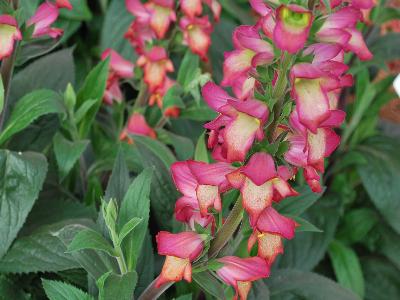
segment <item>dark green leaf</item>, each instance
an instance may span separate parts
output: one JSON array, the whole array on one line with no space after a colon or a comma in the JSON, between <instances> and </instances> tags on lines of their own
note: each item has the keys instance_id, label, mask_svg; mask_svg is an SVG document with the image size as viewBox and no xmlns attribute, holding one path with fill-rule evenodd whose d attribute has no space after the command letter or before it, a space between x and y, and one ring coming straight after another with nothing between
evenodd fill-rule
<instances>
[{"instance_id":1,"label":"dark green leaf","mask_svg":"<svg viewBox=\"0 0 400 300\"><path fill-rule=\"evenodd\" d=\"M139 256L146 233L148 224L150 208L150 187L152 180L152 170L146 169L132 182L122 202L118 222L120 227L125 225L133 218L141 218L142 222L133 230L127 236L122 244L122 248L124 253L127 266L129 271L135 270L138 256Z\"/></svg>"},{"instance_id":2,"label":"dark green leaf","mask_svg":"<svg viewBox=\"0 0 400 300\"><path fill-rule=\"evenodd\" d=\"M135 291L135 298L138 298L141 294L148 286L152 282L154 278L154 252L151 237L147 231L143 245L142 250L139 256L137 263L136 271L139 276L137 285Z\"/></svg>"},{"instance_id":3,"label":"dark green leaf","mask_svg":"<svg viewBox=\"0 0 400 300\"><path fill-rule=\"evenodd\" d=\"M52 234L56 231L60 229L68 223L73 221L68 221L41 227L30 235L18 238L0 262L0 272L9 273L22 273L45 272L54 272L71 269L80 267L79 265L70 254L65 253L66 249L65 245L57 238Z\"/></svg>"},{"instance_id":4,"label":"dark green leaf","mask_svg":"<svg viewBox=\"0 0 400 300\"><path fill-rule=\"evenodd\" d=\"M224 292L223 288L221 284L210 272L207 271L199 273L196 273L192 275L193 280L205 291L216 299L225 299Z\"/></svg>"},{"instance_id":5,"label":"dark green leaf","mask_svg":"<svg viewBox=\"0 0 400 300\"><path fill-rule=\"evenodd\" d=\"M157 132L158 139L173 147L179 160L185 160L189 159L193 157L194 150L194 146L192 141L189 138L177 135L168 131L163 129L158 129Z\"/></svg>"},{"instance_id":6,"label":"dark green leaf","mask_svg":"<svg viewBox=\"0 0 400 300\"><path fill-rule=\"evenodd\" d=\"M285 215L287 216L290 218L291 218L296 221L296 223L300 226L296 228L296 232L317 232L321 233L323 231L312 224L308 221L300 217L296 216Z\"/></svg>"},{"instance_id":7,"label":"dark green leaf","mask_svg":"<svg viewBox=\"0 0 400 300\"><path fill-rule=\"evenodd\" d=\"M4 275L0 275L0 291L1 299L8 300L6 299L19 300L28 300L32 298L22 290L21 291L20 283L16 281L17 282L14 282L10 279L8 278Z\"/></svg>"},{"instance_id":8,"label":"dark green leaf","mask_svg":"<svg viewBox=\"0 0 400 300\"><path fill-rule=\"evenodd\" d=\"M285 199L278 203L275 207L281 214L286 214L295 216L299 216L304 212L318 200L324 193L316 193L312 192L308 186L303 186L295 189L299 194L298 196L285 198Z\"/></svg>"},{"instance_id":9,"label":"dark green leaf","mask_svg":"<svg viewBox=\"0 0 400 300\"><path fill-rule=\"evenodd\" d=\"M46 159L43 155L31 152L21 153L16 153L1 149L0 154L0 238L1 242L0 247L0 258L5 254L12 242L16 237L33 205L42 187L47 171L47 163Z\"/></svg>"},{"instance_id":10,"label":"dark green leaf","mask_svg":"<svg viewBox=\"0 0 400 300\"><path fill-rule=\"evenodd\" d=\"M199 56L195 54L189 49L187 49L186 53L182 61L180 68L178 72L177 80L186 91L188 87L189 87L190 83L195 79L198 74L199 62Z\"/></svg>"},{"instance_id":11,"label":"dark green leaf","mask_svg":"<svg viewBox=\"0 0 400 300\"><path fill-rule=\"evenodd\" d=\"M60 113L64 112L64 108L59 96L54 92L49 90L38 90L27 95L17 102L7 122L3 131L0 135L0 144L4 143L9 138L16 133L24 129L36 119L43 115L51 113Z\"/></svg>"},{"instance_id":12,"label":"dark green leaf","mask_svg":"<svg viewBox=\"0 0 400 300\"><path fill-rule=\"evenodd\" d=\"M378 243L377 251L386 256L400 271L400 235L395 232L388 226L384 224L380 224L379 231L380 239Z\"/></svg>"},{"instance_id":13,"label":"dark green leaf","mask_svg":"<svg viewBox=\"0 0 400 300\"><path fill-rule=\"evenodd\" d=\"M65 9L61 9L60 12L60 17L71 20L82 21L87 21L91 19L92 18L92 14L88 6L87 1L88 0L70 0L71 4L73 8L72 10Z\"/></svg>"},{"instance_id":14,"label":"dark green leaf","mask_svg":"<svg viewBox=\"0 0 400 300\"><path fill-rule=\"evenodd\" d=\"M278 299L288 293L294 294L299 297L294 298L296 299L321 300L359 300L358 296L354 294L349 290L342 287L330 279L314 273L288 269L283 270L278 270L274 272L269 279L264 280L270 291L271 300Z\"/></svg>"},{"instance_id":15,"label":"dark green leaf","mask_svg":"<svg viewBox=\"0 0 400 300\"><path fill-rule=\"evenodd\" d=\"M96 250L103 251L112 256L117 256L113 248L109 243L101 234L93 230L89 229L85 229L77 233L74 237L72 241L68 246L67 252L73 252L81 250L90 249Z\"/></svg>"},{"instance_id":16,"label":"dark green leaf","mask_svg":"<svg viewBox=\"0 0 400 300\"><path fill-rule=\"evenodd\" d=\"M350 248L346 246L338 241L333 241L329 247L329 254L333 267L336 277L338 281L342 286L351 290L362 298L363 300L365 291L364 279L359 260L356 253Z\"/></svg>"},{"instance_id":17,"label":"dark green leaf","mask_svg":"<svg viewBox=\"0 0 400 300\"><path fill-rule=\"evenodd\" d=\"M74 49L66 49L55 52L36 60L32 63L18 72L13 78L11 86L10 99L14 102L16 101L28 93L38 89L50 89L57 92L64 91L68 83L74 83L75 79L75 68L72 53Z\"/></svg>"},{"instance_id":18,"label":"dark green leaf","mask_svg":"<svg viewBox=\"0 0 400 300\"><path fill-rule=\"evenodd\" d=\"M53 147L57 162L59 171L59 176L62 181L66 177L80 157L86 148L89 143L89 140L85 140L72 142L68 140L61 134L56 134L54 138L54 147Z\"/></svg>"},{"instance_id":19,"label":"dark green leaf","mask_svg":"<svg viewBox=\"0 0 400 300\"><path fill-rule=\"evenodd\" d=\"M213 119L217 116L217 113L211 109L207 106L194 104L186 108L181 111L180 117L196 121L209 121Z\"/></svg>"},{"instance_id":20,"label":"dark green leaf","mask_svg":"<svg viewBox=\"0 0 400 300\"><path fill-rule=\"evenodd\" d=\"M116 300L114 299L123 300L131 300L134 292L137 281L137 273L134 271L127 273L123 275L118 275L110 272L103 275L97 282L99 289L99 300Z\"/></svg>"},{"instance_id":21,"label":"dark green leaf","mask_svg":"<svg viewBox=\"0 0 400 300\"><path fill-rule=\"evenodd\" d=\"M400 184L400 157L399 155L400 143L393 139L382 137L376 137L368 140L365 145L359 147L360 152L364 155L368 163L357 167L358 171L365 188L374 204L390 225L400 234Z\"/></svg>"},{"instance_id":22,"label":"dark green leaf","mask_svg":"<svg viewBox=\"0 0 400 300\"><path fill-rule=\"evenodd\" d=\"M95 300L91 296L79 289L69 284L62 282L58 281L54 281L42 279L42 284L47 296L51 300Z\"/></svg>"},{"instance_id":23,"label":"dark green leaf","mask_svg":"<svg viewBox=\"0 0 400 300\"><path fill-rule=\"evenodd\" d=\"M205 135L205 131L199 138L197 142L195 150L194 159L197 161L202 161L208 163L210 162L207 148L206 144Z\"/></svg>"}]
</instances>

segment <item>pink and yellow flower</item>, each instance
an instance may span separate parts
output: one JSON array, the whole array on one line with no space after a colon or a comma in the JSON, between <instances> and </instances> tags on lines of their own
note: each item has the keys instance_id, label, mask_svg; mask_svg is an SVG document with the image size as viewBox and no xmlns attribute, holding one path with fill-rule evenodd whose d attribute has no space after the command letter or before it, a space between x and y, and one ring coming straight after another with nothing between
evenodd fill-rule
<instances>
[{"instance_id":1,"label":"pink and yellow flower","mask_svg":"<svg viewBox=\"0 0 400 300\"><path fill-rule=\"evenodd\" d=\"M222 267L216 271L217 275L227 284L231 286L235 289L235 295L234 299L246 300L252 285L252 282L262 278L268 277L270 273L270 268L266 261L259 257L241 258L233 256L227 256L219 259L218 258L218 262L222 263L224 267Z\"/></svg>"},{"instance_id":2,"label":"pink and yellow flower","mask_svg":"<svg viewBox=\"0 0 400 300\"><path fill-rule=\"evenodd\" d=\"M209 6L214 15L215 20L218 21L220 16L221 11L221 7L217 0L180 0L180 6L182 11L187 17L192 18L196 17L201 15L203 11L202 2L203 2Z\"/></svg>"},{"instance_id":3,"label":"pink and yellow flower","mask_svg":"<svg viewBox=\"0 0 400 300\"><path fill-rule=\"evenodd\" d=\"M163 108L163 98L164 96L167 92L176 82L168 77L167 75L161 86L157 87L151 94L149 100L149 105L152 106L156 103L159 108Z\"/></svg>"},{"instance_id":4,"label":"pink and yellow flower","mask_svg":"<svg viewBox=\"0 0 400 300\"><path fill-rule=\"evenodd\" d=\"M210 82L203 86L202 92L205 102L214 110L219 112L219 116L214 120L206 124L204 127L210 130L210 135L208 141L208 147L213 149L212 155L214 159L221 161L231 162L244 160L255 139L260 140L264 139L264 134L263 127L268 118L268 108L264 103L257 100L249 99L245 101L241 101L230 96L222 88Z\"/></svg>"},{"instance_id":5,"label":"pink and yellow flower","mask_svg":"<svg viewBox=\"0 0 400 300\"><path fill-rule=\"evenodd\" d=\"M191 282L192 270L191 263L203 252L205 237L194 232L183 232L176 234L169 233L169 232L162 231L157 234L156 238L158 249L158 254L166 256L166 258L161 273L158 278L156 283L156 287L159 287L168 282L176 282L184 279L189 282Z\"/></svg>"},{"instance_id":6,"label":"pink and yellow flower","mask_svg":"<svg viewBox=\"0 0 400 300\"><path fill-rule=\"evenodd\" d=\"M167 53L165 49L161 47L155 46L151 50L146 52L138 58L137 63L138 66L144 68L144 80L147 85L151 94L154 92L165 84L166 74L174 71L174 67L171 60L168 58Z\"/></svg>"},{"instance_id":7,"label":"pink and yellow flower","mask_svg":"<svg viewBox=\"0 0 400 300\"><path fill-rule=\"evenodd\" d=\"M147 136L155 140L157 136L155 131L150 127L146 121L145 117L139 113L133 113L129 119L126 128L121 132L120 136L120 140L125 140L132 145L133 141L129 136L129 134L131 134Z\"/></svg>"},{"instance_id":8,"label":"pink and yellow flower","mask_svg":"<svg viewBox=\"0 0 400 300\"><path fill-rule=\"evenodd\" d=\"M255 226L259 217L267 207L271 206L273 201L277 202L284 198L297 195L297 193L277 171L273 158L270 154L260 152L252 155L249 161L246 165L227 175L227 177L231 185L235 188L240 189L244 208L248 213L250 217L250 225Z\"/></svg>"},{"instance_id":9,"label":"pink and yellow flower","mask_svg":"<svg viewBox=\"0 0 400 300\"><path fill-rule=\"evenodd\" d=\"M13 52L14 46L15 41L22 40L22 35L18 27L17 22L15 18L9 15L0 15L0 60L10 56Z\"/></svg>"},{"instance_id":10,"label":"pink and yellow flower","mask_svg":"<svg viewBox=\"0 0 400 300\"><path fill-rule=\"evenodd\" d=\"M270 43L262 39L255 26L242 25L235 29L233 36L233 41L235 48L233 51L225 53L225 60L223 66L224 79L221 83L224 86L233 85L235 80L240 77L249 73L249 71L254 70L257 66L271 63L274 57L273 47Z\"/></svg>"},{"instance_id":11,"label":"pink and yellow flower","mask_svg":"<svg viewBox=\"0 0 400 300\"><path fill-rule=\"evenodd\" d=\"M136 18L131 24L124 36L127 40L128 39L132 46L138 54L144 54L145 52L146 47L146 43L148 43L154 39L156 38L155 32L153 31L147 22L142 22L141 23L140 18Z\"/></svg>"},{"instance_id":12,"label":"pink and yellow flower","mask_svg":"<svg viewBox=\"0 0 400 300\"><path fill-rule=\"evenodd\" d=\"M211 44L211 38L210 36L212 29L211 23L209 21L207 16L200 18L191 18L185 17L181 18L180 22L180 26L183 31L184 35L184 43L189 46L193 53L198 54L203 61L208 61L207 55L208 51Z\"/></svg>"},{"instance_id":13,"label":"pink and yellow flower","mask_svg":"<svg viewBox=\"0 0 400 300\"><path fill-rule=\"evenodd\" d=\"M293 54L297 52L303 48L308 37L312 23L313 17L311 12L297 5L281 5L276 11L276 25L273 32L273 39L278 48Z\"/></svg>"},{"instance_id":14,"label":"pink and yellow flower","mask_svg":"<svg viewBox=\"0 0 400 300\"><path fill-rule=\"evenodd\" d=\"M222 207L220 193L227 191L230 187L225 175L233 171L233 167L229 164L221 162L212 164L188 160L190 161L175 162L171 167L172 176L176 186L183 195L184 196L177 201L188 202L187 198L196 199L199 207L201 216L203 217L207 216L209 209L213 208L217 211L221 211Z\"/></svg>"}]
</instances>

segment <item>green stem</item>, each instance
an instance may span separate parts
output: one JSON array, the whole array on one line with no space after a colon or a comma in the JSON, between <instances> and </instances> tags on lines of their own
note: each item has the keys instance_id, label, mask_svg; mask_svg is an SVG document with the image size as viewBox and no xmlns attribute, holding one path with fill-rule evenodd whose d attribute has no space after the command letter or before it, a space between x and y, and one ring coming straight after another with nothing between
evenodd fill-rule
<instances>
[{"instance_id":1,"label":"green stem","mask_svg":"<svg viewBox=\"0 0 400 300\"><path fill-rule=\"evenodd\" d=\"M172 283L166 283L158 288L155 285L158 278L156 278L146 289L140 296L138 299L139 300L152 300L156 299L161 295L170 287L174 284Z\"/></svg>"},{"instance_id":2,"label":"green stem","mask_svg":"<svg viewBox=\"0 0 400 300\"><path fill-rule=\"evenodd\" d=\"M208 253L209 259L216 257L220 251L226 244L231 238L234 233L241 222L243 217L243 212L244 212L242 203L242 199L243 198L239 197L228 217L223 225L219 231L217 232L216 237L211 243L210 248Z\"/></svg>"},{"instance_id":3,"label":"green stem","mask_svg":"<svg viewBox=\"0 0 400 300\"><path fill-rule=\"evenodd\" d=\"M140 88L139 93L134 104L133 109L134 110L141 107L145 106L147 102L148 96L147 90L147 86L143 80L142 80L140 84Z\"/></svg>"},{"instance_id":4,"label":"green stem","mask_svg":"<svg viewBox=\"0 0 400 300\"><path fill-rule=\"evenodd\" d=\"M117 257L116 257L119 268L122 275L126 274L128 271L123 252L118 242L119 240L115 230L110 230L111 238L112 241L114 246L115 252L116 250Z\"/></svg>"}]
</instances>

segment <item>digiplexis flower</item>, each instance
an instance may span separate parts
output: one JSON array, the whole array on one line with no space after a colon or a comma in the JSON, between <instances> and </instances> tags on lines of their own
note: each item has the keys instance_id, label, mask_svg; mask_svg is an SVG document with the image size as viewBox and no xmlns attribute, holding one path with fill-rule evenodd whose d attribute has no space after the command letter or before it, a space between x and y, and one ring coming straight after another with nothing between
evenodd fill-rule
<instances>
[{"instance_id":1,"label":"digiplexis flower","mask_svg":"<svg viewBox=\"0 0 400 300\"><path fill-rule=\"evenodd\" d=\"M46 1L39 6L35 13L27 22L27 26L34 26L34 29L32 35L35 38L48 35L52 38L56 38L63 34L63 30L58 28L51 28L51 26L57 19L59 15L59 9L64 8L73 9L69 1L56 1L56 4Z\"/></svg>"},{"instance_id":2,"label":"digiplexis flower","mask_svg":"<svg viewBox=\"0 0 400 300\"><path fill-rule=\"evenodd\" d=\"M178 189L184 196L177 201L180 202L186 202L185 198L197 199L200 210L201 216L205 217L208 213L209 208L213 208L217 211L221 211L222 206L220 194L224 192L230 187L225 175L233 171L233 167L229 164L221 162L212 164L208 164L203 162L193 161L175 162L171 167L172 176L176 186Z\"/></svg>"},{"instance_id":3,"label":"digiplexis flower","mask_svg":"<svg viewBox=\"0 0 400 300\"><path fill-rule=\"evenodd\" d=\"M133 113L129 119L126 127L122 132L120 136L121 141L122 140L126 140L130 143L133 143L133 140L127 135L131 134L142 135L147 136L154 139L157 137L156 133L147 123L144 117L144 116L139 113Z\"/></svg>"},{"instance_id":4,"label":"digiplexis flower","mask_svg":"<svg viewBox=\"0 0 400 300\"><path fill-rule=\"evenodd\" d=\"M149 98L149 105L152 106L155 104L157 104L161 109L163 106L163 98L164 96L167 92L175 83L175 81L166 76L164 81L163 81L162 85L153 90Z\"/></svg>"},{"instance_id":5,"label":"digiplexis flower","mask_svg":"<svg viewBox=\"0 0 400 300\"><path fill-rule=\"evenodd\" d=\"M203 11L202 2L203 2L209 6L214 15L215 20L219 20L220 15L221 11L221 7L217 0L180 0L180 6L182 11L187 17L192 18L196 17L201 15Z\"/></svg>"},{"instance_id":6,"label":"digiplexis flower","mask_svg":"<svg viewBox=\"0 0 400 300\"><path fill-rule=\"evenodd\" d=\"M285 179L277 172L273 158L269 154L260 152L252 155L249 161L246 165L227 175L227 177L231 185L235 188L240 189L243 200L243 206L250 216L250 225L255 226L260 215L267 207L271 206L273 201L279 201L284 198L291 196L297 195L296 191L292 189Z\"/></svg>"},{"instance_id":7,"label":"digiplexis flower","mask_svg":"<svg viewBox=\"0 0 400 300\"><path fill-rule=\"evenodd\" d=\"M0 15L0 60L7 57L11 55L13 51L15 41L23 39L15 18L9 15Z\"/></svg>"},{"instance_id":8,"label":"digiplexis flower","mask_svg":"<svg viewBox=\"0 0 400 300\"><path fill-rule=\"evenodd\" d=\"M137 63L138 66L144 68L144 80L148 87L151 94L157 90L157 89L162 87L165 83L166 77L166 73L174 71L174 67L171 60L168 58L167 53L165 49L161 47L155 46L151 50L146 52L138 58Z\"/></svg>"},{"instance_id":9,"label":"digiplexis flower","mask_svg":"<svg viewBox=\"0 0 400 300\"><path fill-rule=\"evenodd\" d=\"M214 159L221 161L231 162L244 160L255 139L260 140L264 139L264 134L263 127L268 117L268 108L264 103L257 100L249 99L245 101L241 101L232 97L220 87L210 82L203 86L202 93L205 101L212 109L220 113L216 119L204 125L204 127L210 130L210 135L208 141L208 147L213 149L212 155Z\"/></svg>"},{"instance_id":10,"label":"digiplexis flower","mask_svg":"<svg viewBox=\"0 0 400 300\"><path fill-rule=\"evenodd\" d=\"M156 237L157 245L159 254L166 256L166 258L161 273L157 279L156 286L159 287L168 282L175 282L184 279L191 283L192 269L191 263L203 252L205 237L194 232L183 232L176 234L168 233L170 232L160 231Z\"/></svg>"},{"instance_id":11,"label":"digiplexis flower","mask_svg":"<svg viewBox=\"0 0 400 300\"><path fill-rule=\"evenodd\" d=\"M207 54L208 50L211 44L211 38L210 36L212 29L211 23L209 21L207 16L199 18L193 18L183 17L180 21L180 26L183 31L184 35L184 43L189 46L193 53L198 54L203 61L208 61Z\"/></svg>"},{"instance_id":12,"label":"digiplexis flower","mask_svg":"<svg viewBox=\"0 0 400 300\"><path fill-rule=\"evenodd\" d=\"M235 29L233 33L233 42L236 50L225 53L225 60L223 66L223 72L224 74L223 81L220 83L224 86L233 85L235 80L244 74L248 74L249 71L254 70L257 66L271 63L274 57L274 53L272 45L268 42L262 39L255 26L242 25Z\"/></svg>"},{"instance_id":13,"label":"digiplexis flower","mask_svg":"<svg viewBox=\"0 0 400 300\"><path fill-rule=\"evenodd\" d=\"M349 2L351 5L359 9L368 9L372 8L375 4L374 0L350 0L346 1L340 0L331 0L330 3L331 8L334 8L340 5L345 2ZM321 4L324 4L324 2L325 1L321 0Z\"/></svg>"},{"instance_id":14,"label":"digiplexis flower","mask_svg":"<svg viewBox=\"0 0 400 300\"><path fill-rule=\"evenodd\" d=\"M268 277L270 272L270 268L266 261L259 257L241 258L233 256L228 256L221 258L217 260L224 265L216 271L217 275L227 284L231 286L235 289L236 293L234 299L240 298L242 300L246 300L252 285L252 282L262 278Z\"/></svg>"},{"instance_id":15,"label":"digiplexis flower","mask_svg":"<svg viewBox=\"0 0 400 300\"><path fill-rule=\"evenodd\" d=\"M278 48L279 48L293 54L297 52L304 47L306 41L310 30L313 18L311 12L299 6L295 5L287 5L289 6L281 5L276 11L276 25L273 32L273 37L274 41Z\"/></svg>"}]
</instances>

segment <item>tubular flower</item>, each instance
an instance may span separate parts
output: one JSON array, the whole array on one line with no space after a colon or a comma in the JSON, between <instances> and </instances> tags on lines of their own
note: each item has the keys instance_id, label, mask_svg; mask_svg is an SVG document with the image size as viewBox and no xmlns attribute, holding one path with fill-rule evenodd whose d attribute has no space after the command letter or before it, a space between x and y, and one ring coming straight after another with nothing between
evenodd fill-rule
<instances>
[{"instance_id":1,"label":"tubular flower","mask_svg":"<svg viewBox=\"0 0 400 300\"><path fill-rule=\"evenodd\" d=\"M262 0L249 0L250 4L252 8L257 14L261 16L260 20L257 22L256 29L261 28L266 36L271 39L273 38L273 32L276 25L276 22L274 16L274 11Z\"/></svg>"},{"instance_id":2,"label":"tubular flower","mask_svg":"<svg viewBox=\"0 0 400 300\"><path fill-rule=\"evenodd\" d=\"M267 207L271 206L272 201L279 201L284 198L291 196L297 195L297 193L276 170L275 163L271 155L259 152L252 155L247 165L238 169L230 174L226 175L232 187L240 189L243 200L243 206L250 216L250 225L255 226L260 215Z\"/></svg>"},{"instance_id":3,"label":"tubular flower","mask_svg":"<svg viewBox=\"0 0 400 300\"><path fill-rule=\"evenodd\" d=\"M122 93L119 86L119 80L122 78L130 78L134 76L133 71L135 66L130 61L126 60L122 57L115 51L111 49L106 49L102 54L101 58L104 60L110 56L110 63L109 68L110 66L109 74L107 82L106 91L104 97L104 101L108 104L112 104L113 100L115 100L119 102L122 101Z\"/></svg>"},{"instance_id":4,"label":"tubular flower","mask_svg":"<svg viewBox=\"0 0 400 300\"><path fill-rule=\"evenodd\" d=\"M256 242L258 246L258 251L257 256L265 259L268 265L272 265L278 255L284 253L284 250L282 238L279 234L265 232L261 232L257 230L255 230L250 237L248 241L248 252L250 252Z\"/></svg>"},{"instance_id":5,"label":"tubular flower","mask_svg":"<svg viewBox=\"0 0 400 300\"><path fill-rule=\"evenodd\" d=\"M227 284L231 286L235 289L236 293L234 299L238 299L238 297L242 300L246 300L249 292L251 288L252 282L262 278L268 277L270 272L270 268L266 261L258 257L245 258L241 258L233 256L227 256L222 258L218 259L218 262L222 263L224 267L222 267L216 271L217 275Z\"/></svg>"},{"instance_id":6,"label":"tubular flower","mask_svg":"<svg viewBox=\"0 0 400 300\"><path fill-rule=\"evenodd\" d=\"M190 18L193 18L202 14L203 10L202 6L202 2L203 2L209 6L214 15L215 20L218 21L220 16L221 11L221 7L217 0L180 0L180 6L182 11L185 15L186 16Z\"/></svg>"},{"instance_id":7,"label":"tubular flower","mask_svg":"<svg viewBox=\"0 0 400 300\"><path fill-rule=\"evenodd\" d=\"M313 18L311 12L299 6L295 5L291 5L287 6L283 5L277 9L276 14L276 25L273 32L273 39L277 46L279 48L293 54L297 52L303 48L308 36L311 26Z\"/></svg>"},{"instance_id":8,"label":"tubular flower","mask_svg":"<svg viewBox=\"0 0 400 300\"><path fill-rule=\"evenodd\" d=\"M359 20L362 20L362 16L361 11L351 6L349 7L345 7L336 12L329 15L324 23L317 33L316 36L319 41L326 43L333 43L341 45L345 52L352 51L358 56L360 60L368 60L372 58L372 54L368 49L363 38L361 33L356 29L356 25Z\"/></svg>"},{"instance_id":9,"label":"tubular flower","mask_svg":"<svg viewBox=\"0 0 400 300\"><path fill-rule=\"evenodd\" d=\"M72 7L69 1L58 1L54 4L50 2L46 1L38 7L35 13L27 22L27 26L34 26L34 29L32 35L35 38L48 35L52 38L56 38L63 34L63 30L58 28L52 28L50 27L57 19L59 15L59 8L66 8L71 9Z\"/></svg>"},{"instance_id":10,"label":"tubular flower","mask_svg":"<svg viewBox=\"0 0 400 300\"><path fill-rule=\"evenodd\" d=\"M192 197L182 197L177 200L175 207L175 218L179 221L185 223L193 230L195 230L195 223L203 227L207 227L211 224L213 230L215 222L214 218L212 214L208 214L204 216L200 213L200 208L199 203L197 199Z\"/></svg>"},{"instance_id":11,"label":"tubular flower","mask_svg":"<svg viewBox=\"0 0 400 300\"><path fill-rule=\"evenodd\" d=\"M130 134L142 135L147 136L155 140L157 136L155 131L148 125L143 115L142 115L138 113L133 113L129 119L126 127L122 132L120 135L120 140L124 140L128 141L128 143L132 144L133 140L129 137L129 133Z\"/></svg>"},{"instance_id":12,"label":"tubular flower","mask_svg":"<svg viewBox=\"0 0 400 300\"><path fill-rule=\"evenodd\" d=\"M223 72L224 74L223 81L220 83L224 86L233 85L235 80L241 76L256 68L257 66L271 63L274 57L273 47L269 42L262 40L256 28L253 26L242 25L235 29L233 33L233 42L236 50L225 53L225 60L223 66Z\"/></svg>"},{"instance_id":13,"label":"tubular flower","mask_svg":"<svg viewBox=\"0 0 400 300\"><path fill-rule=\"evenodd\" d=\"M174 163L171 167L172 176L176 186L180 192L184 195L181 199L186 198L196 199L199 207L201 216L203 217L207 216L209 208L213 208L217 211L221 211L222 205L220 195L220 193L227 191L230 187L225 175L233 171L233 167L229 164L221 162L213 164L209 164L202 162L190 161L178 162Z\"/></svg>"},{"instance_id":14,"label":"tubular flower","mask_svg":"<svg viewBox=\"0 0 400 300\"><path fill-rule=\"evenodd\" d=\"M154 32L151 28L148 23L144 22L140 22L140 18L136 18L131 24L124 36L127 40L128 39L132 46L138 54L144 54L145 52L145 48L146 44L156 38L156 36Z\"/></svg>"},{"instance_id":15,"label":"tubular flower","mask_svg":"<svg viewBox=\"0 0 400 300\"><path fill-rule=\"evenodd\" d=\"M168 282L176 282L184 279L189 282L191 282L191 278L192 272L191 263L200 255L203 250L205 237L194 232L183 232L176 234L172 234L161 230L156 237L157 245L159 254L166 256L166 258L161 273L156 282L156 288Z\"/></svg>"},{"instance_id":16,"label":"tubular flower","mask_svg":"<svg viewBox=\"0 0 400 300\"><path fill-rule=\"evenodd\" d=\"M200 18L193 18L183 17L180 21L180 26L183 31L184 35L184 43L189 46L193 53L198 54L203 61L208 61L207 54L208 50L211 44L211 40L210 36L212 29L211 23L209 21L207 16Z\"/></svg>"},{"instance_id":17,"label":"tubular flower","mask_svg":"<svg viewBox=\"0 0 400 300\"><path fill-rule=\"evenodd\" d=\"M23 39L17 23L16 19L9 15L0 15L0 61L4 58L8 57L12 54L14 47L14 42Z\"/></svg>"},{"instance_id":18,"label":"tubular flower","mask_svg":"<svg viewBox=\"0 0 400 300\"><path fill-rule=\"evenodd\" d=\"M175 83L175 81L166 76L164 81L163 81L161 86L157 87L152 93L150 96L149 101L149 105L152 106L155 104L157 104L161 109L163 106L163 98L164 96L167 92Z\"/></svg>"},{"instance_id":19,"label":"tubular flower","mask_svg":"<svg viewBox=\"0 0 400 300\"><path fill-rule=\"evenodd\" d=\"M221 161L231 162L244 160L255 139L262 140L264 136L263 127L268 117L268 108L264 103L257 100L250 99L245 101L241 101L230 96L221 88L213 83L210 82L203 86L202 92L204 99L209 106L220 114L216 119L204 125L204 127L210 130L210 135L208 141L208 147L213 149L212 155L214 159Z\"/></svg>"},{"instance_id":20,"label":"tubular flower","mask_svg":"<svg viewBox=\"0 0 400 300\"><path fill-rule=\"evenodd\" d=\"M148 86L150 93L155 92L158 88L162 87L166 78L166 72L173 72L174 68L171 60L168 58L166 50L164 48L156 46L149 51L140 56L137 61L137 66L144 68L144 81Z\"/></svg>"}]
</instances>

